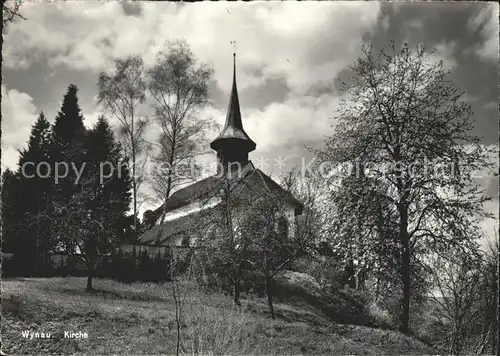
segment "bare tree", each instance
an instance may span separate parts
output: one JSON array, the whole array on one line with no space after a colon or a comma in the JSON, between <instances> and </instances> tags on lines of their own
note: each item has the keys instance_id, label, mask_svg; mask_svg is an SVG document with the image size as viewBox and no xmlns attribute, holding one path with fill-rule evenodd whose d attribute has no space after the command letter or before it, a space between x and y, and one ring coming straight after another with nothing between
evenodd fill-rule
<instances>
[{"instance_id":1,"label":"bare tree","mask_svg":"<svg viewBox=\"0 0 500 356\"><path fill-rule=\"evenodd\" d=\"M111 248L111 242L108 222L104 221L106 216L100 213L98 209L91 210L91 204L95 196L93 188L94 183L93 179L86 179L86 181L81 183L78 188L80 188L68 202L61 202L56 199L52 200L52 205L49 211L43 212L40 214L51 222L51 233L57 238L58 244L56 247L60 248L70 255L75 257L82 262L87 268L87 282L86 291L93 291L92 281L97 263L101 257L109 252Z\"/></svg>"},{"instance_id":2,"label":"bare tree","mask_svg":"<svg viewBox=\"0 0 500 356\"><path fill-rule=\"evenodd\" d=\"M392 42L390 54L382 50L377 56L370 47L363 48L364 55L351 66L353 77L342 85L346 94L338 116L334 134L326 140L326 148L317 152L321 162L340 163L370 162L369 171L375 182L382 181L387 188L379 198L384 198L389 208L395 212L397 228L397 246L400 257L402 294L400 321L400 331L406 334L410 333L410 300L412 295L411 276L411 260L431 251L438 253L470 246L479 235L478 221L487 215L483 209L483 202L488 199L481 195L481 189L470 173L489 166L486 149L480 145L480 139L470 134L473 124L471 106L463 100L463 93L448 80L449 72L444 71L442 63L433 63L422 45L412 52L406 45L397 50Z\"/></svg>"},{"instance_id":3,"label":"bare tree","mask_svg":"<svg viewBox=\"0 0 500 356\"><path fill-rule=\"evenodd\" d=\"M155 158L159 168L154 170L152 181L154 190L162 198L162 204L166 201L175 187L189 180L195 179L200 169L196 163L196 156L201 153L205 141L204 133L215 125L214 121L208 118L198 118L198 110L202 108L208 103L209 97L208 83L214 71L203 64L198 65L197 60L186 41L175 41L167 42L166 49L158 53L156 64L148 73L148 87L149 91L156 102L155 119L162 130L157 144L158 152ZM163 212L161 220L163 221L165 215Z\"/></svg>"},{"instance_id":4,"label":"bare tree","mask_svg":"<svg viewBox=\"0 0 500 356\"><path fill-rule=\"evenodd\" d=\"M111 74L100 72L98 83L99 91L98 97L99 103L103 104L120 123L119 132L125 154L130 161L132 166L132 181L133 197L132 195L135 237L137 240L138 212L138 194L141 184L144 180L143 167L138 168L139 157L143 156L147 152L148 146L144 138L145 130L148 124L147 118L138 116L138 106L145 102L146 83L144 79L144 70L142 58L138 55L130 56L125 59L116 60L116 66L115 71Z\"/></svg>"},{"instance_id":5,"label":"bare tree","mask_svg":"<svg viewBox=\"0 0 500 356\"><path fill-rule=\"evenodd\" d=\"M245 176L241 177L237 176L223 175L214 189L214 191L221 200L219 206L214 210L212 222L214 231L216 231L216 238L205 243L209 255L206 260L213 267L222 272L223 276L229 279L232 285L233 289L234 304L240 306L240 300L242 273L244 265L246 253L251 242L248 235L245 232L245 228L241 225L242 215L249 204L242 193L242 188L245 184Z\"/></svg>"},{"instance_id":6,"label":"bare tree","mask_svg":"<svg viewBox=\"0 0 500 356\"><path fill-rule=\"evenodd\" d=\"M260 171L256 170L226 173L213 184L212 193L206 199L205 204L214 198L220 199L214 208L205 210L203 218L210 221L212 233L200 243L204 254L202 259L209 273L216 274L219 279L227 280L232 289L235 305L240 305L241 282L244 270L256 270L261 273L267 283L266 288L271 315L274 316L272 288L273 278L288 266L312 245L320 225L319 220L303 219L297 230L294 222L290 222L290 213L294 213L295 204L299 204L292 195L290 183L283 188L273 187L271 191L263 180ZM304 189L300 196L305 198L313 189L308 190ZM313 209L309 209L310 217L314 214ZM293 233L289 234L290 229L294 229ZM257 183L260 189L254 188Z\"/></svg>"},{"instance_id":7,"label":"bare tree","mask_svg":"<svg viewBox=\"0 0 500 356\"><path fill-rule=\"evenodd\" d=\"M187 244L182 246L177 246L175 236L169 237L169 247L171 263L170 267L171 289L175 307L176 339L176 356L181 352L185 352L182 341L182 334L181 330L184 322L184 317L183 312L185 306L188 302L189 288L192 281L193 270L196 260L200 258L198 252L200 248L205 247L205 240L212 227L211 221L204 216L201 216L194 222L183 232L183 236L186 238Z\"/></svg>"},{"instance_id":8,"label":"bare tree","mask_svg":"<svg viewBox=\"0 0 500 356\"><path fill-rule=\"evenodd\" d=\"M20 9L22 2L23 1L17 0L2 0L2 22L4 27L9 23L15 21L15 19L19 18L25 20L27 19L20 13Z\"/></svg>"},{"instance_id":9,"label":"bare tree","mask_svg":"<svg viewBox=\"0 0 500 356\"><path fill-rule=\"evenodd\" d=\"M463 254L445 259L439 257L434 260L433 267L432 281L435 288L431 294L437 307L435 310L440 318L446 320L449 326L448 335L449 353L455 355L460 355L477 334L474 327L478 318L477 311L478 301L481 295L481 262L478 256L472 253L470 254Z\"/></svg>"},{"instance_id":10,"label":"bare tree","mask_svg":"<svg viewBox=\"0 0 500 356\"><path fill-rule=\"evenodd\" d=\"M499 248L500 242L498 239L498 232L496 232L494 238L489 235L485 237L487 242L484 258L483 268L482 269L484 281L484 287L485 301L484 299L485 330L491 331L489 335L485 335L484 340L487 341L488 337L491 345L491 354L498 353L500 340L499 329L499 293L500 289L499 280Z\"/></svg>"},{"instance_id":11,"label":"bare tree","mask_svg":"<svg viewBox=\"0 0 500 356\"><path fill-rule=\"evenodd\" d=\"M282 179L284 187L277 189L264 190L262 194L257 197L253 196L245 213L245 218L241 224L243 229L242 233L247 235L250 242L246 259L250 266L263 274L270 316L275 319L273 300L275 291L275 277L298 258L311 253L315 248L318 241L320 228L322 223L321 214L317 207L318 192L312 181L302 180L296 175L297 171L292 171ZM295 208L290 205L291 199L299 202L303 215L296 221L290 221L290 214L295 215Z\"/></svg>"}]
</instances>

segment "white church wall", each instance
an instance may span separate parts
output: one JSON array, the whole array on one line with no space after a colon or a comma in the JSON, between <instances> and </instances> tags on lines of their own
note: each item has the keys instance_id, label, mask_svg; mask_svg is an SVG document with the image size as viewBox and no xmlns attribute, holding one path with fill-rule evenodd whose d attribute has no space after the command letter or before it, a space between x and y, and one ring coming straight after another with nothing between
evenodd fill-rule
<instances>
[{"instance_id":1,"label":"white church wall","mask_svg":"<svg viewBox=\"0 0 500 356\"><path fill-rule=\"evenodd\" d=\"M214 207L221 202L221 197L214 197L206 201L195 201L186 206L177 209L173 211L166 214L164 221L170 221L187 215Z\"/></svg>"},{"instance_id":2,"label":"white church wall","mask_svg":"<svg viewBox=\"0 0 500 356\"><path fill-rule=\"evenodd\" d=\"M292 240L295 236L296 224L295 212L295 208L290 204L286 206L285 212L288 223L288 238Z\"/></svg>"}]
</instances>

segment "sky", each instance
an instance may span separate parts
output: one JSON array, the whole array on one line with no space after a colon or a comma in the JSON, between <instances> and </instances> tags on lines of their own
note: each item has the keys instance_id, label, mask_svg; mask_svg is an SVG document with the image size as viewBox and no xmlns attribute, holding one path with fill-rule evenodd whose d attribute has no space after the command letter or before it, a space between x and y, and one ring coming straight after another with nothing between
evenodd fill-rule
<instances>
[{"instance_id":1,"label":"sky","mask_svg":"<svg viewBox=\"0 0 500 356\"><path fill-rule=\"evenodd\" d=\"M392 39L398 46L405 42L411 47L424 43L452 72L452 80L463 90L475 113L476 124L473 133L482 137L482 144L498 147L498 4L481 2L402 3L356 2L218 2L189 3L103 2L47 2L24 2L21 11L26 20L19 20L8 26L4 35L2 97L2 168L16 168L19 149L25 148L32 124L41 110L53 122L69 83L78 85L80 105L89 128L103 111L96 102L98 73L112 68L114 60L135 53L141 54L147 67L154 63L155 54L167 40L185 39L199 60L214 68L214 78L210 84L211 104L199 113L224 124L232 78L233 47L229 41L236 41L237 63L237 79L244 129L257 144L257 149L250 154L250 159L261 163L262 170L275 176L281 171L310 162L313 157L307 147L321 147L325 137L331 132L340 97L338 81L348 75L348 66L360 56L362 44L372 44L376 50L387 47ZM498 178L487 176L480 181L493 199L485 208L498 215ZM494 220L483 221L484 229L490 233L499 226ZM153 139L158 132L153 128L147 134ZM279 156L283 165L276 164ZM146 203L141 210L151 207Z\"/></svg>"}]
</instances>

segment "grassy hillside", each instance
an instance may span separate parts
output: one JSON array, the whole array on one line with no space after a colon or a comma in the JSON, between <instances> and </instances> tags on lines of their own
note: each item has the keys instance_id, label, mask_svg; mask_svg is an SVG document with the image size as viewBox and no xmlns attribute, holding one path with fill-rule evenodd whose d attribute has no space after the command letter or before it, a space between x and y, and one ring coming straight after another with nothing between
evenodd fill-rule
<instances>
[{"instance_id":1,"label":"grassy hillside","mask_svg":"<svg viewBox=\"0 0 500 356\"><path fill-rule=\"evenodd\" d=\"M174 306L170 285L136 283L129 285L107 280L95 280L94 286L98 291L91 294L83 292L85 284L85 278L64 278L36 279L23 278L2 281L2 350L8 354L175 354L176 331ZM231 298L218 294L205 295L192 286L183 311L182 330L182 340L184 354L340 354L429 354L433 351L420 342L395 332L356 325L331 322L336 317L334 304L329 309L322 298L299 297L291 298L276 304L277 320L272 320L268 317L265 299L244 300L241 308L232 307ZM51 339L26 339L21 335L24 330L52 333ZM88 332L88 339L71 339L63 337L64 331ZM19 303L6 301L10 296L19 296Z\"/></svg>"}]
</instances>

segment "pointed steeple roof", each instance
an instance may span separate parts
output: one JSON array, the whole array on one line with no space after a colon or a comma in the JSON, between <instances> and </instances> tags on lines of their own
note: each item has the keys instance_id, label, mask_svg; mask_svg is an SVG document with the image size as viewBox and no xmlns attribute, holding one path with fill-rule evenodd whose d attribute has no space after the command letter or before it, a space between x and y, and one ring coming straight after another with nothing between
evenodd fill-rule
<instances>
[{"instance_id":1,"label":"pointed steeple roof","mask_svg":"<svg viewBox=\"0 0 500 356\"><path fill-rule=\"evenodd\" d=\"M237 141L249 152L254 150L256 146L255 142L253 142L244 130L243 127L236 82L235 53L233 53L233 82L225 124L224 128L220 134L210 145L212 149L217 150L222 146L223 142L228 141Z\"/></svg>"}]
</instances>

